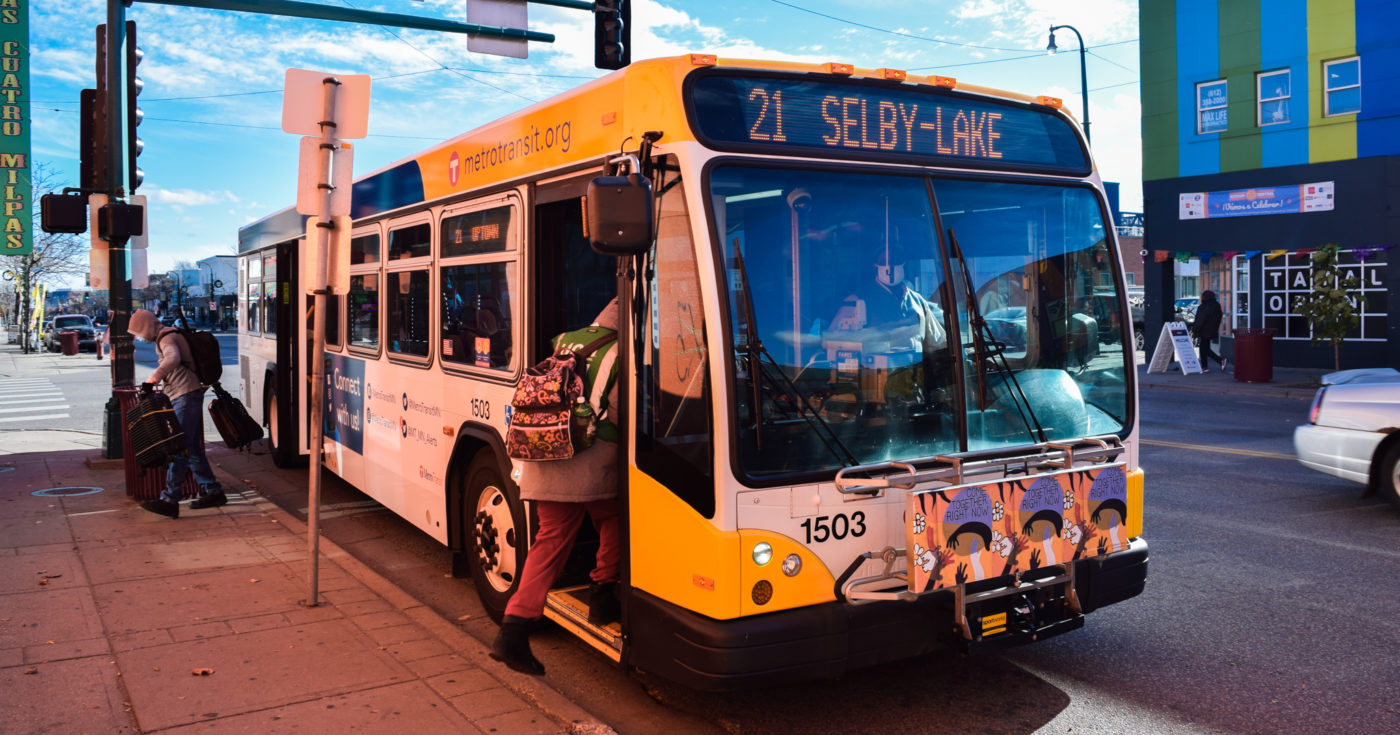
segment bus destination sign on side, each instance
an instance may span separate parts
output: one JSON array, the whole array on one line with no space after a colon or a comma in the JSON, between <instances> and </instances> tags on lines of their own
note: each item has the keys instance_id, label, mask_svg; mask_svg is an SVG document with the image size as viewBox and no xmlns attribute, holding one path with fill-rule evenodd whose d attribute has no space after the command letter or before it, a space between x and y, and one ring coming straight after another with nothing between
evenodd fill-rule
<instances>
[{"instance_id":1,"label":"bus destination sign on side","mask_svg":"<svg viewBox=\"0 0 1400 735\"><path fill-rule=\"evenodd\" d=\"M790 78L711 74L693 81L693 121L698 134L713 147L750 150L769 149L808 155L887 158L954 166L1005 168L1037 167L1079 174L1087 172L1087 160L1073 125L1061 115L1022 104L951 94L937 88L821 81Z\"/></svg>"}]
</instances>

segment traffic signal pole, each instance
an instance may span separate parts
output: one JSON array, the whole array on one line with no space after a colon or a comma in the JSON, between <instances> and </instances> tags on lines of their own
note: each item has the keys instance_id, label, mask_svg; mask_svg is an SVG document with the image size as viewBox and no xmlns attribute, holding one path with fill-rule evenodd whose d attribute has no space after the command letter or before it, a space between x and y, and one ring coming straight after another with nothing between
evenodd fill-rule
<instances>
[{"instance_id":1,"label":"traffic signal pole","mask_svg":"<svg viewBox=\"0 0 1400 735\"><path fill-rule=\"evenodd\" d=\"M106 81L99 93L105 92L107 109L107 190L111 201L120 201L127 195L129 178L125 131L128 119L126 105L135 101L127 101L124 68L127 56L126 44L135 40L128 38L124 3L120 0L108 0L105 47L105 59L100 59L98 64L105 64L99 76ZM109 301L112 314L108 327L111 350L111 375L113 388L134 385L134 351L132 338L127 332L131 311L131 290L126 255L127 236L113 235L108 239ZM108 417L110 421L114 406L119 405L115 391L108 404ZM114 454L109 446L108 457Z\"/></svg>"}]
</instances>

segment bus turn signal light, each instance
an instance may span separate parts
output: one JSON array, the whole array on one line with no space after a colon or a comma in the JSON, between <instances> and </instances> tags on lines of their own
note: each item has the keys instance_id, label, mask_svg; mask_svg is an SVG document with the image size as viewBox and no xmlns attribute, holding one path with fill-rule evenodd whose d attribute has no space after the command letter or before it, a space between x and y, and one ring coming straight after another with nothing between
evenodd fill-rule
<instances>
[{"instance_id":1,"label":"bus turn signal light","mask_svg":"<svg viewBox=\"0 0 1400 735\"><path fill-rule=\"evenodd\" d=\"M1037 104L1047 106L1058 110L1062 108L1063 103L1061 99L1055 97L1045 96L1037 96L1036 100Z\"/></svg>"}]
</instances>

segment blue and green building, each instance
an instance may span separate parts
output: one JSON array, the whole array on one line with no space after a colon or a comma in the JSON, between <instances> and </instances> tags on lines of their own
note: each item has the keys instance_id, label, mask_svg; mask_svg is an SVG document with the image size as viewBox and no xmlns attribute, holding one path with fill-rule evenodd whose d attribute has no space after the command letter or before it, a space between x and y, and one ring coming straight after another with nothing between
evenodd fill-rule
<instances>
[{"instance_id":1,"label":"blue and green building","mask_svg":"<svg viewBox=\"0 0 1400 735\"><path fill-rule=\"evenodd\" d=\"M1400 160L1400 0L1143 0L1140 5L1143 177L1147 249L1174 257L1146 262L1149 343L1172 314L1176 258L1192 257L1201 264L1201 286L1222 293L1231 328L1273 328L1275 366L1330 367L1331 347L1311 346L1307 322L1291 312L1294 298L1305 289L1309 250L1333 242L1345 248L1344 261L1361 279L1362 320L1343 346L1342 367L1400 366L1400 317L1392 318L1388 298L1400 277L1387 263L1400 252Z\"/></svg>"}]
</instances>

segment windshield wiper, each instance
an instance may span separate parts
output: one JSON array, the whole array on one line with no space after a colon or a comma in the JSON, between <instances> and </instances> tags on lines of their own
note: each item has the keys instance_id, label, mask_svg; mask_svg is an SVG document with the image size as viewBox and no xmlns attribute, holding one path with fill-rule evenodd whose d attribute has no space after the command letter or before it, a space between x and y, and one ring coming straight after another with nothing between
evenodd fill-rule
<instances>
[{"instance_id":1,"label":"windshield wiper","mask_svg":"<svg viewBox=\"0 0 1400 735\"><path fill-rule=\"evenodd\" d=\"M953 228L948 228L948 234L951 245L956 254L964 284L969 320L973 332L974 350L974 360L977 365L977 389L979 410L986 410L987 404L985 367L988 362L1000 373L1011 388L1012 402L1028 431L1042 443L1047 441L1046 433L1035 414L1028 397L1005 358L1005 345L996 340L980 311L967 259L957 239ZM1027 310L1028 325L1030 315Z\"/></svg>"},{"instance_id":2,"label":"windshield wiper","mask_svg":"<svg viewBox=\"0 0 1400 735\"><path fill-rule=\"evenodd\" d=\"M748 372L753 391L752 402L756 449L762 450L762 428L764 423L762 401L762 380L775 390L785 395L799 407L799 415L805 419L828 450L845 466L855 466L859 463L855 456L841 441L829 424L810 404L807 398L784 372L781 366L763 346L756 324L756 316L742 253L736 238L734 244L734 259L744 297L742 307L746 338L743 348ZM765 364L772 367L772 371L764 369Z\"/></svg>"}]
</instances>

